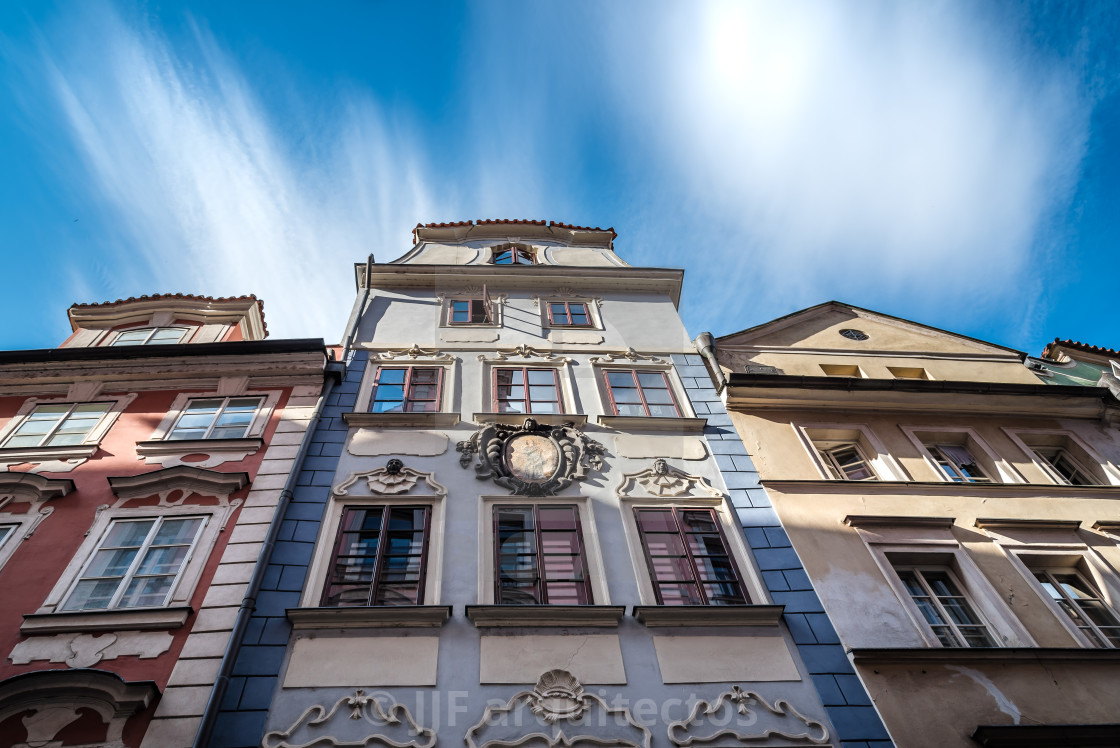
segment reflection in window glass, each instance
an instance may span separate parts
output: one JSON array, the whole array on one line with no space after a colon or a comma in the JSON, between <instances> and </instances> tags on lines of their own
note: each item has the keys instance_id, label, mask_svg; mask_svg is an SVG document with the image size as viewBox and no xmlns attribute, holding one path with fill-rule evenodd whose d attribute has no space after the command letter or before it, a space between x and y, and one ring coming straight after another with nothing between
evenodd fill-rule
<instances>
[{"instance_id":1,"label":"reflection in window glass","mask_svg":"<svg viewBox=\"0 0 1120 748\"><path fill-rule=\"evenodd\" d=\"M1053 601L1073 622L1092 644L1099 647L1120 647L1120 620L1104 602L1093 586L1077 572L1069 569L1036 569L1033 574Z\"/></svg>"},{"instance_id":2,"label":"reflection in window glass","mask_svg":"<svg viewBox=\"0 0 1120 748\"><path fill-rule=\"evenodd\" d=\"M494 369L494 399L495 411L501 413L519 413L554 414L563 412L562 404L559 393L558 370L549 368L507 368L503 367Z\"/></svg>"},{"instance_id":3,"label":"reflection in window glass","mask_svg":"<svg viewBox=\"0 0 1120 748\"><path fill-rule=\"evenodd\" d=\"M418 605L424 601L425 558L429 528L430 506L378 506L374 507L348 507L344 510L321 604L326 607Z\"/></svg>"},{"instance_id":4,"label":"reflection in window glass","mask_svg":"<svg viewBox=\"0 0 1120 748\"><path fill-rule=\"evenodd\" d=\"M4 448L66 446L82 444L110 409L110 403L68 403L62 404L41 405L35 408L3 444Z\"/></svg>"},{"instance_id":5,"label":"reflection in window glass","mask_svg":"<svg viewBox=\"0 0 1120 748\"><path fill-rule=\"evenodd\" d=\"M442 367L380 367L377 373L371 403L371 412L377 413L400 412L438 412L440 408L441 381Z\"/></svg>"},{"instance_id":6,"label":"reflection in window glass","mask_svg":"<svg viewBox=\"0 0 1120 748\"><path fill-rule=\"evenodd\" d=\"M205 520L198 517L182 518L159 518L139 520L114 520L67 598L62 610L85 610L119 608L156 607L165 605L198 537Z\"/></svg>"},{"instance_id":7,"label":"reflection in window glass","mask_svg":"<svg viewBox=\"0 0 1120 748\"><path fill-rule=\"evenodd\" d=\"M229 398L206 398L190 400L166 439L172 440L201 439L227 439L242 438L246 436L263 399L259 397L231 397Z\"/></svg>"},{"instance_id":8,"label":"reflection in window glass","mask_svg":"<svg viewBox=\"0 0 1120 748\"><path fill-rule=\"evenodd\" d=\"M948 647L992 647L996 645L983 621L976 613L971 604L961 592L946 569L896 568L897 573L924 619L942 645Z\"/></svg>"},{"instance_id":9,"label":"reflection in window glass","mask_svg":"<svg viewBox=\"0 0 1120 748\"><path fill-rule=\"evenodd\" d=\"M529 604L583 605L593 603L577 507L561 505L540 505L536 506L494 506L496 570L496 603L510 605Z\"/></svg>"},{"instance_id":10,"label":"reflection in window glass","mask_svg":"<svg viewBox=\"0 0 1120 748\"><path fill-rule=\"evenodd\" d=\"M635 516L658 604L667 605L732 605L749 603L736 566L725 543L714 511L709 509L651 509L635 508Z\"/></svg>"},{"instance_id":11,"label":"reflection in window glass","mask_svg":"<svg viewBox=\"0 0 1120 748\"><path fill-rule=\"evenodd\" d=\"M609 397L615 415L628 416L677 417L681 415L665 374L659 371L621 370L608 370L605 375Z\"/></svg>"}]
</instances>

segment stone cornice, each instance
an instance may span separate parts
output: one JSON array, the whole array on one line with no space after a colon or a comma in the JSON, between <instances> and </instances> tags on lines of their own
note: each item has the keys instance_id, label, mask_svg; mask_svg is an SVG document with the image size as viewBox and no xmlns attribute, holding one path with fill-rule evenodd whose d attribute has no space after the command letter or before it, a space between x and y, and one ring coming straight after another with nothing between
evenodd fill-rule
<instances>
[{"instance_id":1,"label":"stone cornice","mask_svg":"<svg viewBox=\"0 0 1120 748\"><path fill-rule=\"evenodd\" d=\"M640 622L649 627L716 626L720 627L737 626L778 626L784 611L784 605L732 605L728 606L698 605L674 606L660 605L656 606L634 606L633 616Z\"/></svg>"},{"instance_id":2,"label":"stone cornice","mask_svg":"<svg viewBox=\"0 0 1120 748\"><path fill-rule=\"evenodd\" d=\"M906 664L925 665L970 662L999 662L1009 664L1019 662L1064 662L1097 663L1104 667L1115 667L1120 661L1120 649L1084 648L1031 648L1027 647L1005 648L1001 647L977 648L922 647L918 648L852 648L849 652L854 662L879 665L886 664Z\"/></svg>"},{"instance_id":3,"label":"stone cornice","mask_svg":"<svg viewBox=\"0 0 1120 748\"><path fill-rule=\"evenodd\" d=\"M759 481L764 487L778 490L789 496L815 494L875 496L951 495L962 496L1018 495L1027 498L1049 499L1067 497L1080 497L1110 499L1120 499L1120 486L1099 485L1095 486L1080 486L1053 484L1019 483L979 483L900 481L850 481L819 479L797 479L793 480L765 478Z\"/></svg>"},{"instance_id":4,"label":"stone cornice","mask_svg":"<svg viewBox=\"0 0 1120 748\"><path fill-rule=\"evenodd\" d=\"M549 605L468 605L465 610L467 618L478 627L617 627L625 613L625 606L593 605Z\"/></svg>"},{"instance_id":5,"label":"stone cornice","mask_svg":"<svg viewBox=\"0 0 1120 748\"><path fill-rule=\"evenodd\" d=\"M316 629L387 628L430 628L442 626L451 614L451 606L422 605L418 606L372 606L329 608L302 608L288 609L285 614L295 630Z\"/></svg>"}]
</instances>

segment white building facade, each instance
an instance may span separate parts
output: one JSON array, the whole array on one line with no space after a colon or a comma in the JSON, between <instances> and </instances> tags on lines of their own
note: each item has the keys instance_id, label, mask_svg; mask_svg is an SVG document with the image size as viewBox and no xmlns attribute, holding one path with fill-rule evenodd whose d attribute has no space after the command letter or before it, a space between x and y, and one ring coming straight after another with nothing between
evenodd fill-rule
<instances>
[{"instance_id":1,"label":"white building facade","mask_svg":"<svg viewBox=\"0 0 1120 748\"><path fill-rule=\"evenodd\" d=\"M849 665L770 506L677 311L684 271L630 266L613 251L614 231L516 220L417 226L414 247L397 261L356 265L358 297L347 340L347 373L326 408L301 473L228 684L221 684L221 710L209 739L212 745L386 745L418 748L582 744L675 748L691 745L889 745L877 715Z\"/></svg>"}]
</instances>

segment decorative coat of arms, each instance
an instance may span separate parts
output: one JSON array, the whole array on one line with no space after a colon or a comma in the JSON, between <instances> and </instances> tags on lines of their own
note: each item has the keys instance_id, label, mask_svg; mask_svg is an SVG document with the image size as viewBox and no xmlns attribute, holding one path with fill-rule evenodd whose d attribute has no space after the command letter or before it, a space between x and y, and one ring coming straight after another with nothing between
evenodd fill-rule
<instances>
[{"instance_id":1,"label":"decorative coat of arms","mask_svg":"<svg viewBox=\"0 0 1120 748\"><path fill-rule=\"evenodd\" d=\"M570 423L557 427L540 424L528 417L521 426L494 424L485 427L457 445L461 466L466 468L477 454L476 477L481 480L489 479L517 494L534 496L555 494L575 481L584 479L589 469L602 471L604 448L600 443L589 438Z\"/></svg>"}]
</instances>

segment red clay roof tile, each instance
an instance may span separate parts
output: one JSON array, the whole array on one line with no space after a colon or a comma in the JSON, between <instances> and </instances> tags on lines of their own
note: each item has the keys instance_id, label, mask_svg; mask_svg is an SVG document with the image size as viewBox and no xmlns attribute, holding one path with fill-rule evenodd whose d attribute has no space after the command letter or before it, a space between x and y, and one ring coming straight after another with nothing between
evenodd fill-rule
<instances>
[{"instance_id":1,"label":"red clay roof tile","mask_svg":"<svg viewBox=\"0 0 1120 748\"><path fill-rule=\"evenodd\" d=\"M1049 357L1052 346L1060 346L1097 354L1120 358L1120 351L1114 349L1092 345L1068 339L1064 340L1056 337L1053 343L1047 344L1042 353L1043 358Z\"/></svg>"},{"instance_id":2,"label":"red clay roof tile","mask_svg":"<svg viewBox=\"0 0 1120 748\"><path fill-rule=\"evenodd\" d=\"M176 299L195 300L209 302L234 301L255 301L261 314L263 328L266 336L268 331L263 308L263 302L253 294L227 297L215 297L192 294L174 293L176 294L158 294L144 295L111 301L95 303L75 303L71 305L71 309L106 307L115 306L131 302L147 300Z\"/></svg>"}]
</instances>

